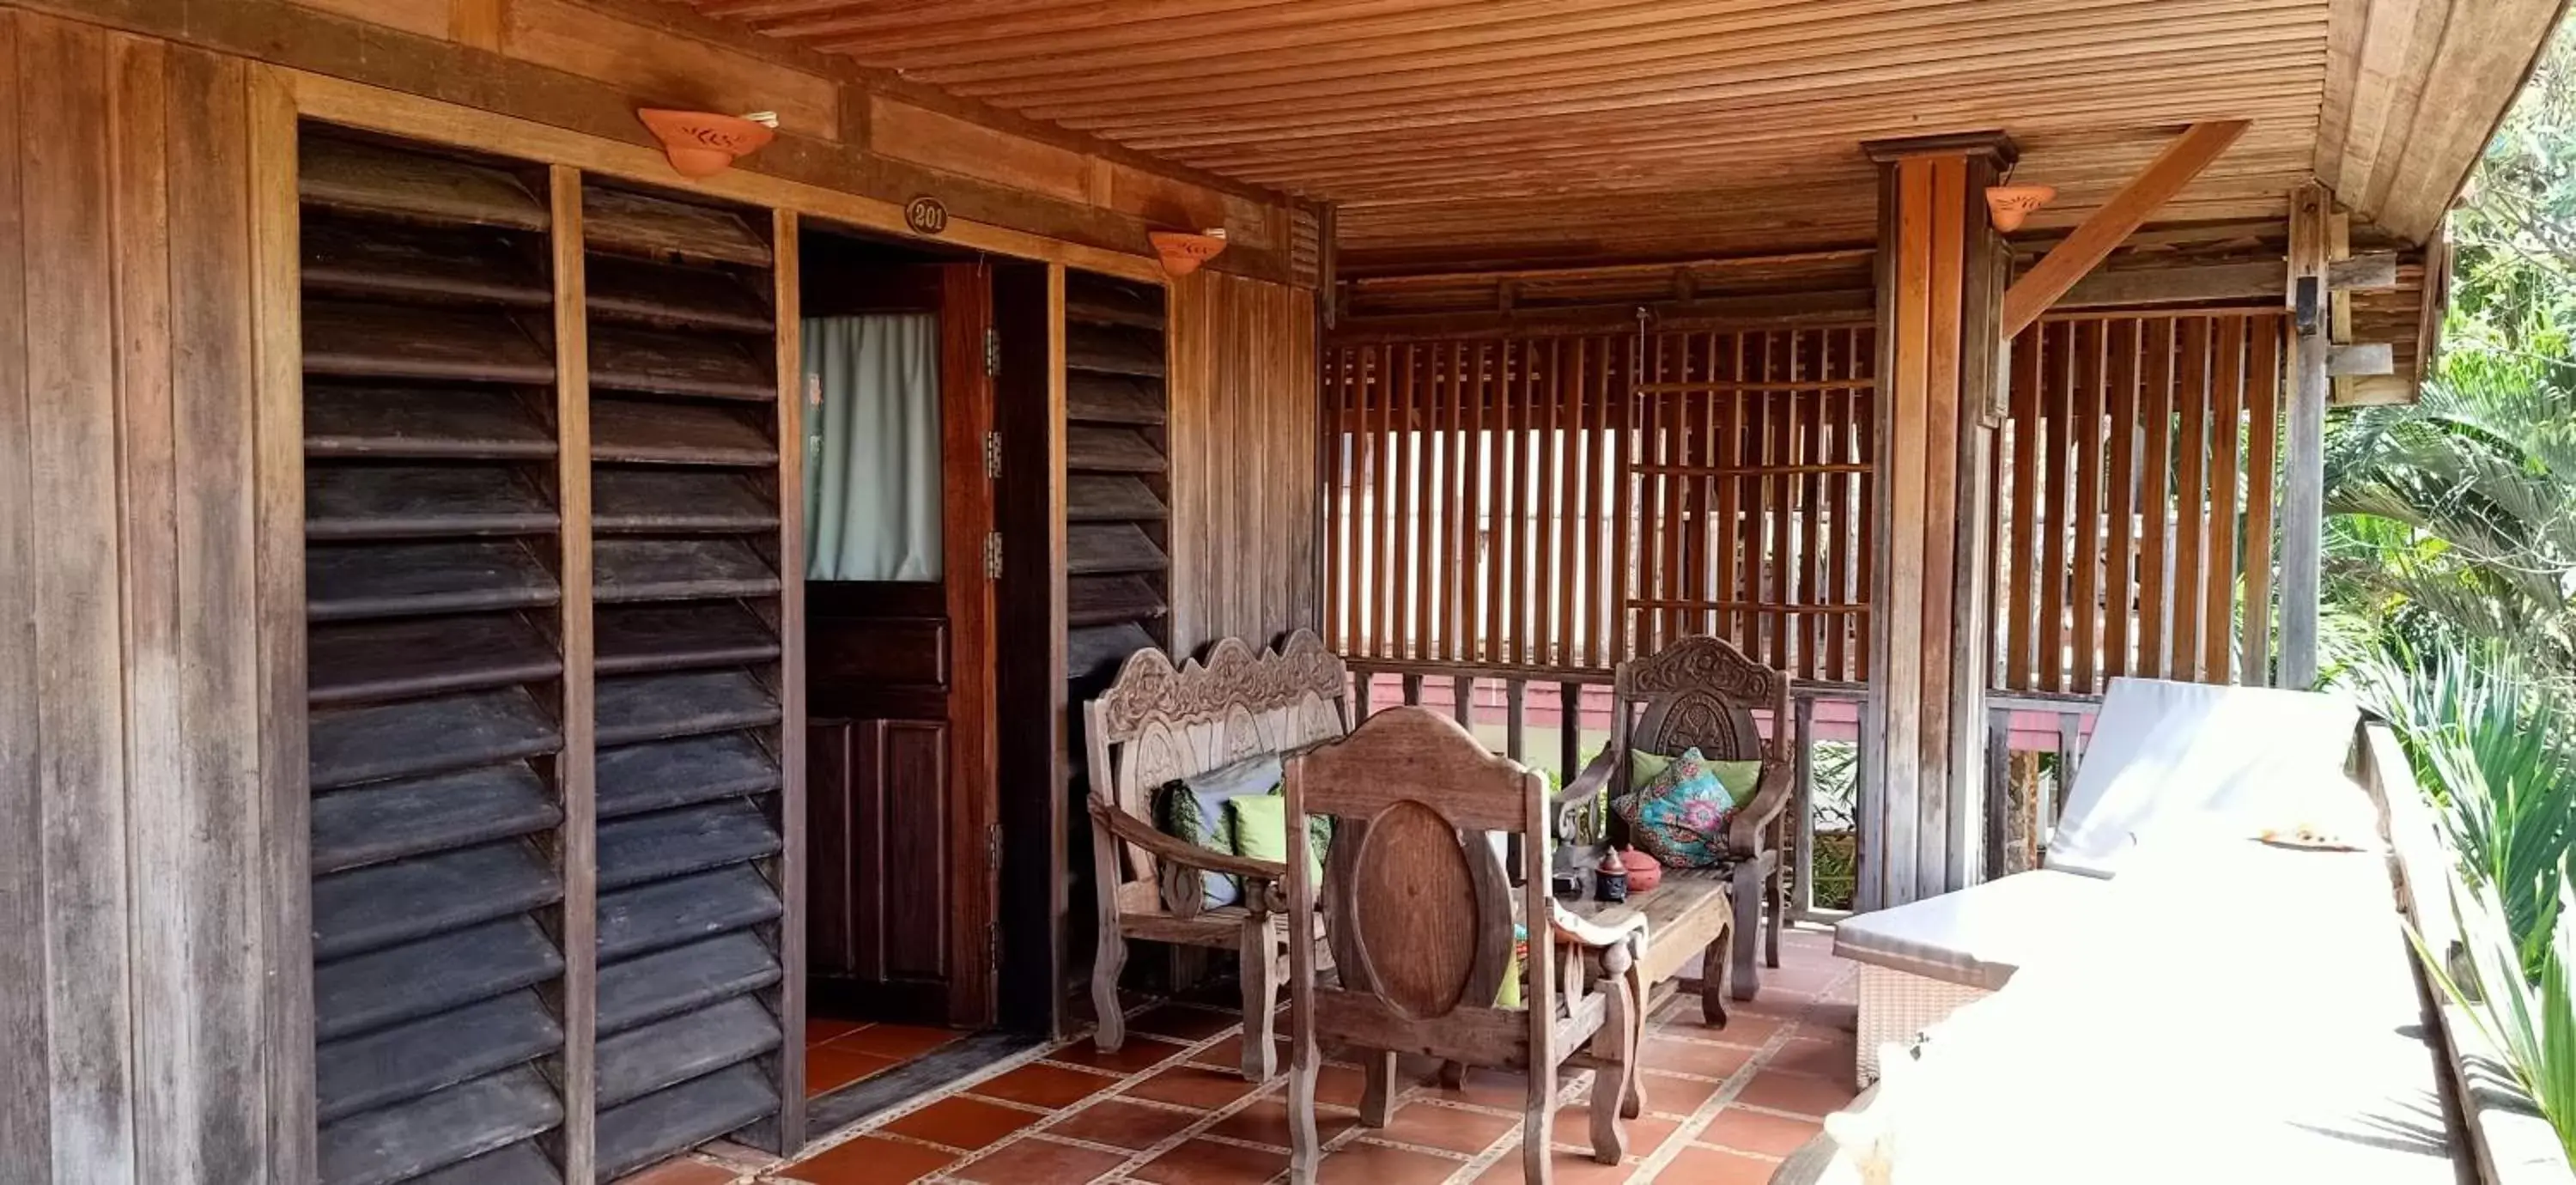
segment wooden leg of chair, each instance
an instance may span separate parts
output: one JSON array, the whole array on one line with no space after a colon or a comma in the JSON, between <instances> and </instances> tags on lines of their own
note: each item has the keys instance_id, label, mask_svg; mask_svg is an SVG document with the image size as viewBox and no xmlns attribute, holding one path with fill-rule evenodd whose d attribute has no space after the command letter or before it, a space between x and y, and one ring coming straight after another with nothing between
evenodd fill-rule
<instances>
[{"instance_id":1,"label":"wooden leg of chair","mask_svg":"<svg viewBox=\"0 0 2576 1185\"><path fill-rule=\"evenodd\" d=\"M1291 1180L1297 1185L1314 1185L1322 1153L1316 1117L1315 1095L1317 1086L1319 1057L1310 1035L1301 1033L1292 1053L1287 1095L1291 1151Z\"/></svg>"},{"instance_id":2,"label":"wooden leg of chair","mask_svg":"<svg viewBox=\"0 0 2576 1185\"><path fill-rule=\"evenodd\" d=\"M1763 887L1758 866L1746 865L1737 869L1730 887L1734 914L1731 989L1734 1000L1754 999L1759 983L1757 958Z\"/></svg>"},{"instance_id":3,"label":"wooden leg of chair","mask_svg":"<svg viewBox=\"0 0 2576 1185\"><path fill-rule=\"evenodd\" d=\"M1275 956L1276 943L1266 919L1257 919L1243 929L1239 952L1239 975L1243 1001L1242 1072L1247 1080L1257 1084L1267 1081L1276 1071L1275 1019L1279 992L1283 985Z\"/></svg>"},{"instance_id":4,"label":"wooden leg of chair","mask_svg":"<svg viewBox=\"0 0 2576 1185\"><path fill-rule=\"evenodd\" d=\"M1729 978L1734 962L1731 949L1735 938L1731 923L1706 949L1701 970L1701 999L1704 1023L1723 1029L1728 1023Z\"/></svg>"},{"instance_id":5,"label":"wooden leg of chair","mask_svg":"<svg viewBox=\"0 0 2576 1185\"><path fill-rule=\"evenodd\" d=\"M1765 965L1775 970L1781 966L1781 934L1785 921L1787 901L1786 896L1786 878L1775 854L1775 862L1767 879L1769 914L1765 931Z\"/></svg>"},{"instance_id":6,"label":"wooden leg of chair","mask_svg":"<svg viewBox=\"0 0 2576 1185\"><path fill-rule=\"evenodd\" d=\"M1633 1113L1627 1109L1636 1073L1639 1001L1634 976L1625 974L1603 981L1607 1011L1592 1051L1602 1063L1596 1068L1590 1107L1591 1136L1595 1160L1604 1165L1617 1165L1626 1155L1627 1144L1622 1117ZM1611 1048L1605 1053L1602 1039L1606 1039Z\"/></svg>"},{"instance_id":7,"label":"wooden leg of chair","mask_svg":"<svg viewBox=\"0 0 2576 1185\"><path fill-rule=\"evenodd\" d=\"M1104 918L1095 956L1092 978L1092 999L1097 1017L1095 1044L1103 1053L1115 1053L1122 1048L1125 1036L1123 1012L1119 995L1119 982L1127 954L1127 946L1114 917Z\"/></svg>"},{"instance_id":8,"label":"wooden leg of chair","mask_svg":"<svg viewBox=\"0 0 2576 1185\"><path fill-rule=\"evenodd\" d=\"M1464 1089L1467 1067L1462 1061L1444 1061L1438 1069L1437 1083L1444 1089L1455 1091Z\"/></svg>"},{"instance_id":9,"label":"wooden leg of chair","mask_svg":"<svg viewBox=\"0 0 2576 1185\"><path fill-rule=\"evenodd\" d=\"M1557 1075L1555 1067L1533 1066L1529 1075L1529 1092L1523 1128L1522 1153L1524 1164L1524 1181L1530 1185L1548 1185L1552 1180L1553 1121L1556 1108L1555 1090Z\"/></svg>"},{"instance_id":10,"label":"wooden leg of chair","mask_svg":"<svg viewBox=\"0 0 2576 1185\"><path fill-rule=\"evenodd\" d=\"M1364 1089L1359 1108L1359 1121L1362 1126L1382 1129L1391 1122L1396 1083L1397 1056L1393 1051L1363 1051Z\"/></svg>"},{"instance_id":11,"label":"wooden leg of chair","mask_svg":"<svg viewBox=\"0 0 2576 1185\"><path fill-rule=\"evenodd\" d=\"M1633 965L1624 976L1613 977L1629 985L1625 999L1612 996L1606 999L1610 1009L1600 1030L1595 1033L1587 1051L1596 1062L1629 1065L1642 1041L1648 995ZM1631 1071L1622 1076L1622 1100L1619 1112L1622 1118L1637 1118L1644 1110L1642 1076ZM1606 1068L1596 1069L1595 1095L1613 1083L1611 1072Z\"/></svg>"}]
</instances>

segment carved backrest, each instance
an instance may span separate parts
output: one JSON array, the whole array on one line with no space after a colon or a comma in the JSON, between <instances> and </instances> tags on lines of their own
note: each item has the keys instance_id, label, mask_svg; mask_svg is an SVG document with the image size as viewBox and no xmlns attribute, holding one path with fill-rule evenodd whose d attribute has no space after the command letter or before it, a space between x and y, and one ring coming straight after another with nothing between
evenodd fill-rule
<instances>
[{"instance_id":1,"label":"carved backrest","mask_svg":"<svg viewBox=\"0 0 2576 1185\"><path fill-rule=\"evenodd\" d=\"M1236 637L1219 640L1202 657L1177 664L1157 648L1138 651L1125 661L1111 687L1085 705L1085 732L1092 792L1139 819L1150 819L1150 799L1155 789L1172 780L1211 771L1247 757L1286 752L1348 732L1350 685L1346 667L1311 630L1298 630L1276 649L1259 651ZM1121 862L1131 880L1154 877L1150 856L1129 850Z\"/></svg>"},{"instance_id":2,"label":"carved backrest","mask_svg":"<svg viewBox=\"0 0 2576 1185\"><path fill-rule=\"evenodd\" d=\"M1672 756L1695 747L1708 759L1785 762L1789 757L1788 710L1792 685L1787 675L1754 661L1728 642L1715 637L1700 635L1683 638L1653 655L1619 665L1616 677L1619 760L1624 768L1627 749ZM1774 735L1767 741L1761 736L1753 714L1757 708L1769 711Z\"/></svg>"},{"instance_id":3,"label":"carved backrest","mask_svg":"<svg viewBox=\"0 0 2576 1185\"><path fill-rule=\"evenodd\" d=\"M1306 857L1307 828L1290 827L1288 870L1291 933L1312 932L1319 910L1334 947L1341 987L1316 990L1315 1018L1326 1035L1350 1040L1374 1024L1382 1048L1385 1025L1398 1025L1420 1039L1401 1046L1424 1051L1458 1047L1465 1035L1517 1030L1516 1021L1494 1016L1493 1002L1513 959L1514 893L1495 834L1544 835L1548 807L1545 782L1536 772L1490 752L1452 718L1420 707L1401 707L1373 715L1343 741L1294 756L1286 767L1287 810L1292 819L1321 814L1333 822L1327 867L1319 885ZM1523 907L1528 917L1547 918L1545 843L1523 842ZM1531 974L1532 1041L1555 1011L1549 975ZM1554 967L1553 934L1544 922L1531 927L1531 966Z\"/></svg>"}]
</instances>

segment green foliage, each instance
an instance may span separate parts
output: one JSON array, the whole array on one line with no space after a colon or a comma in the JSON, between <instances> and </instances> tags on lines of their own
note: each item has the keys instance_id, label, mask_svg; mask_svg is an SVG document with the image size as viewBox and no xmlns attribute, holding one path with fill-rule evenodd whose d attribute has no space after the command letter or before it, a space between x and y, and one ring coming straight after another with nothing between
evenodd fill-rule
<instances>
[{"instance_id":1,"label":"green foliage","mask_svg":"<svg viewBox=\"0 0 2576 1185\"><path fill-rule=\"evenodd\" d=\"M2491 886L2469 882L2454 886L2453 901L2466 968L2453 968L2450 960L2426 948L2420 935L2409 932L2419 956L2446 997L2465 1012L2502 1057L2560 1139L2564 1150L2576 1161L2576 999L2571 999L2570 974L2576 963L2576 920L2563 900L2552 911L2558 922L2541 936L2538 966L2523 974L2530 950L2511 931Z\"/></svg>"},{"instance_id":2,"label":"green foliage","mask_svg":"<svg viewBox=\"0 0 2576 1185\"><path fill-rule=\"evenodd\" d=\"M2494 650L2416 652L2400 641L2349 666L2344 679L2361 700L2391 722L2422 785L2435 794L2448 840L2469 879L2497 892L2509 930L2522 947L2522 964L2537 977L2558 924L2571 846L2576 846L2576 754L2571 754L2567 714L2553 695L2525 679L2514 656Z\"/></svg>"}]
</instances>

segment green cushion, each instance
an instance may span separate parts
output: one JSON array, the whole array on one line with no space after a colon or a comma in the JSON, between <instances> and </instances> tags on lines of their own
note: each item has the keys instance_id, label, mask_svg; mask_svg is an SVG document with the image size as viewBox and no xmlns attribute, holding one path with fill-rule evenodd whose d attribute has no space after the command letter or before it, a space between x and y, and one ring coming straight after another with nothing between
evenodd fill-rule
<instances>
[{"instance_id":1,"label":"green cushion","mask_svg":"<svg viewBox=\"0 0 2576 1185\"><path fill-rule=\"evenodd\" d=\"M1629 791L1641 789L1661 777L1674 759L1669 756L1631 749L1629 753Z\"/></svg>"},{"instance_id":2,"label":"green cushion","mask_svg":"<svg viewBox=\"0 0 2576 1185\"><path fill-rule=\"evenodd\" d=\"M1235 855L1284 864L1288 855L1286 835L1286 805L1284 797L1276 794L1238 796L1225 804L1229 842ZM1320 883L1331 834L1330 818L1311 815L1308 820L1308 844L1309 870L1315 882Z\"/></svg>"},{"instance_id":3,"label":"green cushion","mask_svg":"<svg viewBox=\"0 0 2576 1185\"><path fill-rule=\"evenodd\" d=\"M1734 803L1739 806L1749 801L1758 786L1764 763L1756 759L1734 761L1706 761L1706 766L1728 792Z\"/></svg>"}]
</instances>

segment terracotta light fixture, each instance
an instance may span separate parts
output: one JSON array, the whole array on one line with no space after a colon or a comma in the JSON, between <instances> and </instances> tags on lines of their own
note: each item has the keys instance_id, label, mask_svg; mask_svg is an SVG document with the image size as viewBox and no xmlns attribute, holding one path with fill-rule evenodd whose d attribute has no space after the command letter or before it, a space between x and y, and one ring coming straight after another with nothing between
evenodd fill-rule
<instances>
[{"instance_id":1,"label":"terracotta light fixture","mask_svg":"<svg viewBox=\"0 0 2576 1185\"><path fill-rule=\"evenodd\" d=\"M1155 247L1168 274L1177 277L1188 275L1221 252L1228 245L1224 228L1213 228L1202 232L1170 231L1149 231L1149 239Z\"/></svg>"},{"instance_id":2,"label":"terracotta light fixture","mask_svg":"<svg viewBox=\"0 0 2576 1185\"><path fill-rule=\"evenodd\" d=\"M777 118L774 112L760 112L742 116L659 109L639 109L637 115L662 143L673 169L689 179L705 178L728 168L737 160L772 141Z\"/></svg>"},{"instance_id":3,"label":"terracotta light fixture","mask_svg":"<svg viewBox=\"0 0 2576 1185\"><path fill-rule=\"evenodd\" d=\"M2020 228L2029 214L2044 206L2058 195L2054 187L2043 185L2005 185L1986 188L1985 194L1995 228L2008 233Z\"/></svg>"}]
</instances>

